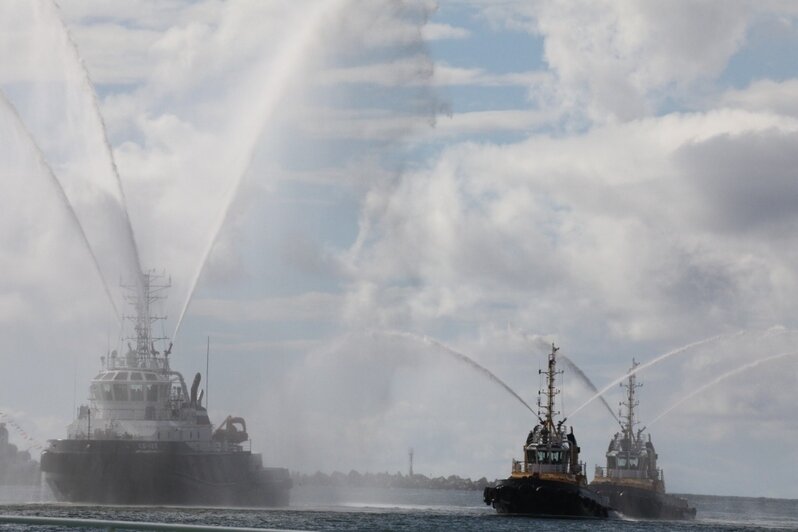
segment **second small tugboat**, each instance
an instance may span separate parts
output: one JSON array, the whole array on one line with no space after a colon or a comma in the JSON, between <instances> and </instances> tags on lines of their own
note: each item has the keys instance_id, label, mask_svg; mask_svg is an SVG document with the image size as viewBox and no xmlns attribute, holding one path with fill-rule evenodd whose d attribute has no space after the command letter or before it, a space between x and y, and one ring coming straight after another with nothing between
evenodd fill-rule
<instances>
[{"instance_id":1,"label":"second small tugboat","mask_svg":"<svg viewBox=\"0 0 798 532\"><path fill-rule=\"evenodd\" d=\"M627 383L621 385L626 388L626 401L620 404L627 410L621 413L622 421L622 432L616 433L611 441L606 455L607 463L606 468L597 466L594 479L591 486L594 490L608 497L613 508L630 517L654 519L691 519L695 517L696 509L689 506L686 499L666 494L662 469L657 468L657 455L650 436L646 439L642 436L645 429L635 430L636 421L634 408L639 404L635 399L635 390L643 385L636 382L636 376L633 372L637 364L634 360Z\"/></svg>"},{"instance_id":2,"label":"second small tugboat","mask_svg":"<svg viewBox=\"0 0 798 532\"><path fill-rule=\"evenodd\" d=\"M483 496L486 504L491 505L501 514L522 514L546 517L568 517L607 518L610 512L608 499L589 489L584 472L584 464L579 462L580 449L572 430L566 434L563 429L564 419L555 424L554 417L560 413L555 411L555 396L560 393L555 386L555 377L563 371L556 371L556 356L558 349L552 343L552 350L548 357L548 368L545 372L546 382L545 401L541 400L545 392L539 392L538 407L539 422L529 434L523 448L524 460L513 460L511 476L498 482L496 486L485 488Z\"/></svg>"}]
</instances>

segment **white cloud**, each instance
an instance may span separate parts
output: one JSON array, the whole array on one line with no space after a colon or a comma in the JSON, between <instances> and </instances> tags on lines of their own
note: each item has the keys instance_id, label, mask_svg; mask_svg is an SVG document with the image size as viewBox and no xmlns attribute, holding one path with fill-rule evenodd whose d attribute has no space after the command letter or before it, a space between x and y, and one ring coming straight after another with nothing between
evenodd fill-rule
<instances>
[{"instance_id":1,"label":"white cloud","mask_svg":"<svg viewBox=\"0 0 798 532\"><path fill-rule=\"evenodd\" d=\"M463 39L469 37L470 33L467 29L446 24L434 23L431 22L424 25L421 31L423 38L428 41L451 39Z\"/></svg>"},{"instance_id":2,"label":"white cloud","mask_svg":"<svg viewBox=\"0 0 798 532\"><path fill-rule=\"evenodd\" d=\"M544 57L558 81L551 89L558 104L578 116L583 115L592 121L627 120L649 115L656 111L662 98L680 99L702 83L715 79L724 69L728 61L744 44L752 6L745 2L670 2L665 4L625 1L596 2L511 2L497 6L488 4L483 7L484 14L497 25L532 32L544 39Z\"/></svg>"},{"instance_id":3,"label":"white cloud","mask_svg":"<svg viewBox=\"0 0 798 532\"><path fill-rule=\"evenodd\" d=\"M196 300L193 307L193 314L199 317L210 317L218 320L234 322L287 321L333 321L337 320L336 309L340 307L342 298L340 294L320 293L313 292L294 296L278 297L254 301L240 300L200 299Z\"/></svg>"},{"instance_id":4,"label":"white cloud","mask_svg":"<svg viewBox=\"0 0 798 532\"><path fill-rule=\"evenodd\" d=\"M753 83L747 88L739 90L728 90L721 96L721 104L754 111L766 111L783 115L798 116L798 104L795 97L798 92L798 80L791 79L781 82L770 80L760 80Z\"/></svg>"}]
</instances>

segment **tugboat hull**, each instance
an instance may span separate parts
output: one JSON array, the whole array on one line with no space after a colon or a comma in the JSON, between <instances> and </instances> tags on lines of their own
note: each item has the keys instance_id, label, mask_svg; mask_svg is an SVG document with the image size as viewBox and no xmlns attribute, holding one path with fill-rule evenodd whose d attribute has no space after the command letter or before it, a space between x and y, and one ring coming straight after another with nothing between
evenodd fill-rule
<instances>
[{"instance_id":1,"label":"tugboat hull","mask_svg":"<svg viewBox=\"0 0 798 532\"><path fill-rule=\"evenodd\" d=\"M245 506L256 507L288 505L291 481L288 471L282 468L262 468L259 456L246 451L226 452L196 452L187 443L123 440L57 440L41 456L41 468L47 482L58 499L71 502L132 505L158 504L220 506Z\"/></svg>"},{"instance_id":2,"label":"tugboat hull","mask_svg":"<svg viewBox=\"0 0 798 532\"><path fill-rule=\"evenodd\" d=\"M671 495L639 487L606 483L591 486L596 492L607 497L612 507L627 516L631 517L649 519L672 519L676 520L693 519L696 514L696 509L689 506L685 499Z\"/></svg>"},{"instance_id":3,"label":"tugboat hull","mask_svg":"<svg viewBox=\"0 0 798 532\"><path fill-rule=\"evenodd\" d=\"M608 518L610 510L608 500L585 487L569 483L530 477L523 478L511 478L500 481L495 488L485 488L483 496L486 504L491 505L501 514L517 514L552 517Z\"/></svg>"}]
</instances>

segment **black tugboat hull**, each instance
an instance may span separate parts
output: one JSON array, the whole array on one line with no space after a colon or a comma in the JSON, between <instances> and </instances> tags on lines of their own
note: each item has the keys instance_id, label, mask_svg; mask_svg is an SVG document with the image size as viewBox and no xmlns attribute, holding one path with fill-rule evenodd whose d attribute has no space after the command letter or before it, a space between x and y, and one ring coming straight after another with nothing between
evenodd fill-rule
<instances>
[{"instance_id":1,"label":"black tugboat hull","mask_svg":"<svg viewBox=\"0 0 798 532\"><path fill-rule=\"evenodd\" d=\"M696 509L689 506L685 499L671 495L637 487L605 483L590 485L596 492L607 497L614 509L629 517L648 519L661 519L676 520L693 519L696 514Z\"/></svg>"},{"instance_id":2,"label":"black tugboat hull","mask_svg":"<svg viewBox=\"0 0 798 532\"><path fill-rule=\"evenodd\" d=\"M569 483L529 477L525 478L511 478L499 481L496 487L485 488L483 496L486 504L491 505L501 514L515 514L548 517L608 518L610 510L607 499L585 487Z\"/></svg>"},{"instance_id":3,"label":"black tugboat hull","mask_svg":"<svg viewBox=\"0 0 798 532\"><path fill-rule=\"evenodd\" d=\"M288 471L282 468L263 468L260 464L259 456L246 452L197 452L183 442L147 442L127 440L57 440L49 449L42 453L41 466L46 481L58 499L70 502L131 505L182 505L262 507L288 505L291 483Z\"/></svg>"}]
</instances>

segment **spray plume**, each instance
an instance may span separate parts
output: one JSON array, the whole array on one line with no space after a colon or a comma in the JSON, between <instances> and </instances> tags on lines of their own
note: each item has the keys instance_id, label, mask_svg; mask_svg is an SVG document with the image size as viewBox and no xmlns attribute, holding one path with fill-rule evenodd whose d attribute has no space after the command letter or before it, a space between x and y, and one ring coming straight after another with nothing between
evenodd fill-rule
<instances>
[{"instance_id":1,"label":"spray plume","mask_svg":"<svg viewBox=\"0 0 798 532\"><path fill-rule=\"evenodd\" d=\"M566 355L560 354L559 358L562 360L593 393L598 393L598 389L581 369ZM598 397L608 412L616 422L620 425L621 423L617 415L603 397Z\"/></svg>"},{"instance_id":2,"label":"spray plume","mask_svg":"<svg viewBox=\"0 0 798 532\"><path fill-rule=\"evenodd\" d=\"M774 355L750 362L720 375L710 382L698 388L675 403L653 418L648 424L649 427L684 403L708 389L731 377L748 370L755 368L760 365L781 359L798 355L798 351L793 351Z\"/></svg>"},{"instance_id":3,"label":"spray plume","mask_svg":"<svg viewBox=\"0 0 798 532\"><path fill-rule=\"evenodd\" d=\"M110 169L115 181L119 196L118 198L120 211L123 218L130 257L133 263L133 271L140 301L143 301L143 271L135 235L129 215L123 185L108 137L106 124L100 111L99 100L88 70L68 27L64 22L60 12L60 8L54 0L50 4L55 13L55 17L59 22L69 46L71 54L81 73L81 84L89 95L94 118L97 122L97 126L100 133Z\"/></svg>"},{"instance_id":4,"label":"spray plume","mask_svg":"<svg viewBox=\"0 0 798 532\"><path fill-rule=\"evenodd\" d=\"M116 306L108 283L103 273L96 255L89 241L82 225L59 180L48 163L41 149L31 134L25 126L15 107L7 98L4 92L0 89L0 105L10 117L20 137L26 139L32 147L35 153L37 163L50 180L59 199L66 210L71 221L78 232L90 256L96 272L102 283L110 304L118 321L122 320Z\"/></svg>"},{"instance_id":5,"label":"spray plume","mask_svg":"<svg viewBox=\"0 0 798 532\"><path fill-rule=\"evenodd\" d=\"M714 336L685 345L660 355L653 359L632 369L607 385L574 410L570 416L572 417L598 398L603 396L609 390L624 380L637 373L666 359L689 350L696 347L728 337L738 336L745 333L743 331L739 331L729 334L722 334Z\"/></svg>"},{"instance_id":6,"label":"spray plume","mask_svg":"<svg viewBox=\"0 0 798 532\"><path fill-rule=\"evenodd\" d=\"M398 337L408 339L432 346L439 350L474 369L494 383L502 388L516 399L526 408L536 416L538 415L533 408L516 392L512 388L490 371L469 357L440 342L425 335L424 336L408 332L396 331L375 331L372 333L392 337Z\"/></svg>"},{"instance_id":7,"label":"spray plume","mask_svg":"<svg viewBox=\"0 0 798 532\"><path fill-rule=\"evenodd\" d=\"M244 177L248 170L255 155L257 144L262 128L282 98L308 47L319 32L321 24L342 5L342 0L332 0L327 2L319 3L306 18L306 22L283 49L270 71L268 90L255 101L250 115L256 117L257 129L253 131L243 155L233 166L234 179L224 197L221 209L218 214L209 239L202 254L198 267L191 278L188 293L178 317L172 338L176 341L179 330L195 291L198 282L210 254L228 217L231 206L237 195Z\"/></svg>"},{"instance_id":8,"label":"spray plume","mask_svg":"<svg viewBox=\"0 0 798 532\"><path fill-rule=\"evenodd\" d=\"M598 394L598 389L576 363L563 353L558 356L594 394ZM538 347L545 350L549 350L549 343L539 336L530 334L522 330L508 324L508 330L519 335L524 339L534 344ZM600 400L613 419L620 424L620 421L613 410L604 398L600 396Z\"/></svg>"}]
</instances>

